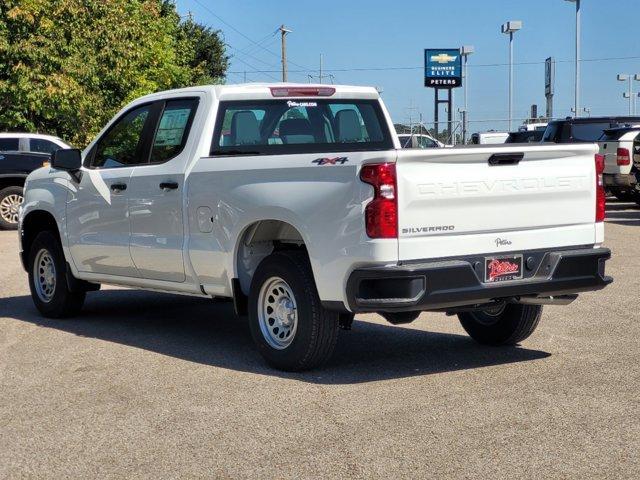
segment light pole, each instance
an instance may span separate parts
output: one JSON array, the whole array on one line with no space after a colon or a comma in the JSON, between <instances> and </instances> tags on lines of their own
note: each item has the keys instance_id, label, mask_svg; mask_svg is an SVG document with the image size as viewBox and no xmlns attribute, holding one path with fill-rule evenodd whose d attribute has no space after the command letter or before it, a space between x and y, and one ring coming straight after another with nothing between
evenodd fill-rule
<instances>
[{"instance_id":1,"label":"light pole","mask_svg":"<svg viewBox=\"0 0 640 480\"><path fill-rule=\"evenodd\" d=\"M575 91L574 108L578 118L580 110L579 106L580 100L580 50L581 46L580 39L580 31L581 23L580 19L581 13L580 4L581 0L565 0L576 4L576 15L575 20L576 24L575 29Z\"/></svg>"},{"instance_id":2,"label":"light pole","mask_svg":"<svg viewBox=\"0 0 640 480\"><path fill-rule=\"evenodd\" d=\"M617 74L617 80L623 82L628 82L628 91L623 93L623 98L628 98L629 102L628 112L629 116L635 115L635 95L633 91L633 80L640 81L640 74L636 74L635 76L628 74Z\"/></svg>"},{"instance_id":3,"label":"light pole","mask_svg":"<svg viewBox=\"0 0 640 480\"><path fill-rule=\"evenodd\" d=\"M464 60L463 84L464 94L464 112L463 119L464 119L462 127L462 141L465 145L467 141L467 130L466 121L468 109L468 68L467 64L468 60L468 56L474 53L474 46L467 45L460 48L460 53Z\"/></svg>"},{"instance_id":4,"label":"light pole","mask_svg":"<svg viewBox=\"0 0 640 480\"><path fill-rule=\"evenodd\" d=\"M509 35L509 101L508 99L509 107L509 131L512 131L512 118L513 96L513 37L514 33L522 28L522 21L508 21L501 26L502 33Z\"/></svg>"}]
</instances>

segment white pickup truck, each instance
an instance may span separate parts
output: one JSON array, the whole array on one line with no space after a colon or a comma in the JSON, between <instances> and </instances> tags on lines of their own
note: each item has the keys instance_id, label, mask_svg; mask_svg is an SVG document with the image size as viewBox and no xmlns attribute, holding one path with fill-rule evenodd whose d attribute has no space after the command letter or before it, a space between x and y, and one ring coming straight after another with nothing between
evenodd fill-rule
<instances>
[{"instance_id":1,"label":"white pickup truck","mask_svg":"<svg viewBox=\"0 0 640 480\"><path fill-rule=\"evenodd\" d=\"M530 336L539 321L543 304L569 304L579 292L601 289L613 280L603 272L611 251L601 246L604 236L603 160L594 144L514 144L426 150L401 150L390 116L374 88L283 84L253 84L197 87L159 93L140 98L124 108L85 150L59 150L49 166L30 173L20 216L21 256L36 307L47 318L78 314L88 291L97 290L102 283L206 297L231 297L239 315L248 315L251 334L261 354L276 368L298 371L316 366L331 357L340 327L348 329L356 312L379 312L392 324L411 322L424 310L457 314L465 330L480 343L511 346Z\"/></svg>"}]
</instances>

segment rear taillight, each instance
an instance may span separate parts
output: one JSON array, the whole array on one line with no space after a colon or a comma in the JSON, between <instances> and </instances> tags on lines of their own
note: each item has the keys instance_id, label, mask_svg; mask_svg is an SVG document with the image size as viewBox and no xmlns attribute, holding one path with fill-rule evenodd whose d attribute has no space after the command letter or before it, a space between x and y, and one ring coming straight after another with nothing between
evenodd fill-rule
<instances>
[{"instance_id":1,"label":"rear taillight","mask_svg":"<svg viewBox=\"0 0 640 480\"><path fill-rule=\"evenodd\" d=\"M617 165L620 166L626 166L630 165L631 161L631 156L629 150L625 148L618 148L617 151Z\"/></svg>"},{"instance_id":2,"label":"rear taillight","mask_svg":"<svg viewBox=\"0 0 640 480\"><path fill-rule=\"evenodd\" d=\"M595 222L601 222L605 220L606 196L603 181L603 175L605 164L605 159L604 155L596 154L595 157L596 183L596 203Z\"/></svg>"},{"instance_id":3,"label":"rear taillight","mask_svg":"<svg viewBox=\"0 0 640 480\"><path fill-rule=\"evenodd\" d=\"M398 220L396 166L392 163L385 163L381 164L369 164L363 166L360 173L360 177L362 181L373 186L374 190L374 199L365 207L365 215L366 233L371 238L397 238L398 234Z\"/></svg>"}]
</instances>

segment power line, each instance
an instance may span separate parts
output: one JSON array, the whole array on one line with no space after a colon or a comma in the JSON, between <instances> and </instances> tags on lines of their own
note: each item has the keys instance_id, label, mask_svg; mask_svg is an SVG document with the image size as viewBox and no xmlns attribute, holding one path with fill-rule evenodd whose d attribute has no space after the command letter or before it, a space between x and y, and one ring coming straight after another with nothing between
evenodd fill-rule
<instances>
[{"instance_id":1,"label":"power line","mask_svg":"<svg viewBox=\"0 0 640 480\"><path fill-rule=\"evenodd\" d=\"M396 66L389 66L385 67L370 67L348 68L344 68L324 69L328 72L355 72L378 71L420 70L424 69L424 66L408 66L404 67ZM640 56L630 56L626 57L613 57L586 59L581 59L581 62L600 62L609 61L632 60L640 59ZM508 63L493 63L489 64L470 64L469 67L491 67L508 66ZM544 65L544 61L530 62L515 62L513 66L522 65ZM310 70L290 70L289 73L305 73ZM556 60L557 63L573 63L573 60ZM261 71L258 73L278 73L278 71Z\"/></svg>"},{"instance_id":2,"label":"power line","mask_svg":"<svg viewBox=\"0 0 640 480\"><path fill-rule=\"evenodd\" d=\"M204 9L209 13L216 18L222 23L249 41L268 53L280 59L280 55L274 52L261 45L257 42L226 21L221 17L214 12L205 4L204 4L199 0L194 0L194 2ZM289 59L289 63L298 67L299 68L304 69L304 73L311 70L309 69L290 60ZM276 72L259 72L262 73L278 73Z\"/></svg>"}]
</instances>

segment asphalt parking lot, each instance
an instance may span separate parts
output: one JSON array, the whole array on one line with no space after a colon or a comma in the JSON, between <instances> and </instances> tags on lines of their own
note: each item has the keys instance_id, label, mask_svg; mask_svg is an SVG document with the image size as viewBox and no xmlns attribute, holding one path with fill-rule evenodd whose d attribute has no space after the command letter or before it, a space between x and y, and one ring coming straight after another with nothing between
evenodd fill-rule
<instances>
[{"instance_id":1,"label":"asphalt parking lot","mask_svg":"<svg viewBox=\"0 0 640 480\"><path fill-rule=\"evenodd\" d=\"M254 350L246 327L232 315L231 305L192 298L111 288L90 295L80 318L56 322L39 317L29 298L26 276L18 263L16 232L0 232L0 478L106 478L350 478L640 478L640 312L638 305L640 258L640 210L633 204L611 202L608 208L607 244L615 253L607 268L616 281L606 291L585 294L569 307L546 307L542 323L532 337L517 348L491 348L478 346L467 337L455 318L425 313L413 324L395 328L376 315L358 316L351 332L341 332L338 348L328 367L303 374L285 374L267 368Z\"/></svg>"}]
</instances>

